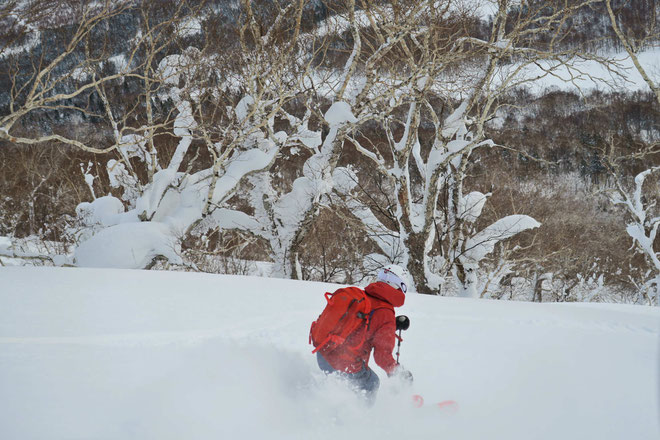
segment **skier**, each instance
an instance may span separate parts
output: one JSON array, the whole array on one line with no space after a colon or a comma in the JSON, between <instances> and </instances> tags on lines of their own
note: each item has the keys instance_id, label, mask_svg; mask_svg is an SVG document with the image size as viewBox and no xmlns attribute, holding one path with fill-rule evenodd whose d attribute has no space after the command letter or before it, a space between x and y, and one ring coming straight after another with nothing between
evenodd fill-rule
<instances>
[{"instance_id":1,"label":"skier","mask_svg":"<svg viewBox=\"0 0 660 440\"><path fill-rule=\"evenodd\" d=\"M405 382L412 383L412 374L395 361L392 354L397 338L396 333L397 327L394 308L404 305L408 272L398 265L388 265L378 272L377 279L357 294L365 293L371 309L364 312L365 321L357 323L358 327L349 334L343 342L328 347L312 340L316 348L317 360L320 369L327 374L336 373L347 379L356 390L365 397L368 404L373 405L380 383L378 376L368 365L372 348L374 353L374 360L386 373L388 377L397 376ZM324 315L322 314L312 327L311 335L314 331L314 326L322 320ZM345 322L346 318L339 321ZM339 289L334 295L343 289Z\"/></svg>"}]
</instances>

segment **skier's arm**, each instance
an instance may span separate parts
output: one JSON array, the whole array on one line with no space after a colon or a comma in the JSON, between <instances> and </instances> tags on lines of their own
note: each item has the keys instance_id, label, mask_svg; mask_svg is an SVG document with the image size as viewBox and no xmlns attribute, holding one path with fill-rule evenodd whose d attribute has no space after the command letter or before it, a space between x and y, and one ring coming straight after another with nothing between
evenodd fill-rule
<instances>
[{"instance_id":1,"label":"skier's arm","mask_svg":"<svg viewBox=\"0 0 660 440\"><path fill-rule=\"evenodd\" d=\"M387 322L377 328L373 336L372 342L374 349L374 362L386 372L389 377L397 368L397 364L392 355L396 340L395 327L395 323L393 319L391 322Z\"/></svg>"}]
</instances>

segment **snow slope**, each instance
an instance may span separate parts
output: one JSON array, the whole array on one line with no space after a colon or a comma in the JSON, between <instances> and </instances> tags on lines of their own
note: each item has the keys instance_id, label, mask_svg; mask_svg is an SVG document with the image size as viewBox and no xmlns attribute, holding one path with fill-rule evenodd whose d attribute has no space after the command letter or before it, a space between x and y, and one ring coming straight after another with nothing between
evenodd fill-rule
<instances>
[{"instance_id":1,"label":"snow slope","mask_svg":"<svg viewBox=\"0 0 660 440\"><path fill-rule=\"evenodd\" d=\"M412 319L401 348L401 362L415 374L414 389L404 390L375 367L381 378L381 390L375 407L366 411L340 383L319 373L307 342L309 325L324 305L323 293L338 286L264 278L123 270L0 267L0 436L3 440L56 439L223 439L335 439L339 438L430 439L660 439L658 394L660 310L637 306L574 304L535 304L409 295L401 311ZM459 401L460 410L453 415L432 408L412 409L409 400L412 392L421 392L428 402L450 399Z\"/></svg>"}]
</instances>

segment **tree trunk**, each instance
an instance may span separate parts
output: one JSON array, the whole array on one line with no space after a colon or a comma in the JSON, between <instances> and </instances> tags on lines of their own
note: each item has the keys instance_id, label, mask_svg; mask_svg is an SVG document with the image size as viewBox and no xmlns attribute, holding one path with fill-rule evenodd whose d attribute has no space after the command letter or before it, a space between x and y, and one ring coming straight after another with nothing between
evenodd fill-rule
<instances>
[{"instance_id":1,"label":"tree trunk","mask_svg":"<svg viewBox=\"0 0 660 440\"><path fill-rule=\"evenodd\" d=\"M441 293L440 292L431 288L426 277L425 267L426 249L425 245L426 241L426 237L424 233L409 233L408 237L405 244L409 254L407 268L412 278L418 293L437 295Z\"/></svg>"},{"instance_id":2,"label":"tree trunk","mask_svg":"<svg viewBox=\"0 0 660 440\"><path fill-rule=\"evenodd\" d=\"M541 276L536 278L534 288L534 297L533 301L535 302L538 300L539 303L543 302L542 294L543 288L542 290L542 285L545 278Z\"/></svg>"}]
</instances>

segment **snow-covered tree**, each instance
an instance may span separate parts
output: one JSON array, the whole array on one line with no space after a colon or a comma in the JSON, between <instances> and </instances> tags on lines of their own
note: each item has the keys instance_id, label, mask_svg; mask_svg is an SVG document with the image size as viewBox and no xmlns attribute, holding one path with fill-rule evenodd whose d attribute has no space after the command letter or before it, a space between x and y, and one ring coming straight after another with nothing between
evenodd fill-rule
<instances>
[{"instance_id":1,"label":"snow-covered tree","mask_svg":"<svg viewBox=\"0 0 660 440\"><path fill-rule=\"evenodd\" d=\"M78 207L79 214L92 233L76 250L76 262L81 265L127 265L131 267L145 267L157 256L164 256L170 261L181 262L178 245L179 239L196 230L200 233L213 228L232 228L249 218L245 213L225 209L225 202L234 195L244 178L271 165L282 147L307 134L295 125L290 132L275 131L275 120L289 115L284 110L285 105L300 93L300 82L295 75L307 65L296 60L301 26L302 2L292 2L280 9L262 35L261 17L256 17L249 2L245 2L243 22L238 28L238 47L216 54L210 42L202 50L190 47L174 55L168 55L144 72L144 119L150 123L127 135L122 133L114 119L109 101L104 99L119 146L120 160L108 160L108 172L112 186L123 188L123 197L130 209L124 213L118 199L108 196ZM171 136L178 139L174 152L167 158L159 157L156 137ZM165 121L156 119L154 107L155 102L169 102L172 108ZM159 42L149 41L148 49L161 47ZM185 26L192 17L186 17L180 24ZM101 256L97 251L100 246L106 250ZM194 141L196 145L194 156L190 150ZM154 52L150 58L155 60L159 58ZM105 208L109 203L113 207L109 212ZM140 180L146 174L146 183Z\"/></svg>"},{"instance_id":2,"label":"snow-covered tree","mask_svg":"<svg viewBox=\"0 0 660 440\"><path fill-rule=\"evenodd\" d=\"M642 77L645 82L654 94L660 105L660 78L654 77L651 73L652 68L646 67L640 61L638 54L647 45L657 44L658 38L660 38L660 29L657 22L658 6L651 7L652 13L647 17L643 18L647 21L639 26L641 31L637 36L623 27L622 21L613 4L612 0L603 0L606 8L610 24L617 38L621 43L636 69Z\"/></svg>"},{"instance_id":3,"label":"snow-covered tree","mask_svg":"<svg viewBox=\"0 0 660 440\"><path fill-rule=\"evenodd\" d=\"M435 2L433 7L420 12L411 7L395 8L395 19L382 25L383 35L387 35L389 22L399 29L402 23L416 23L415 31L402 45L406 67L404 75L413 79L389 102L406 115L401 121L394 111L381 118L387 141L387 157L371 146L364 146L355 138L352 142L368 161L391 181L394 205L390 219L394 226L383 223L383 216L364 204L364 198L353 198L350 203L356 215L374 235L387 258L407 266L420 292L437 292L447 271L454 271L465 295L475 295L475 268L496 242L538 225L537 221L525 216L506 217L479 232L472 228L473 219L464 208L474 197L464 193L464 182L475 149L494 145L485 133L485 123L498 111L500 98L513 88L536 81L542 77L568 71L574 78L584 74L572 66L579 54L574 51L558 50L552 40L540 49L535 39L543 32L551 32L558 41L566 31L565 21L588 1L574 4L524 4L504 0L496 2L483 2L478 5L492 13L492 27L488 38L478 38L460 27L453 32L447 32L456 15L448 15L466 6L464 2ZM419 135L422 121L431 121L434 127L433 135L424 149ZM439 259L430 257L437 236L442 241ZM440 212L438 205L440 193L446 196L446 212ZM454 76L453 66L461 62L461 73ZM463 11L465 19L469 21L470 11ZM454 110L439 113L446 106ZM484 13L482 8L469 10Z\"/></svg>"},{"instance_id":4,"label":"snow-covered tree","mask_svg":"<svg viewBox=\"0 0 660 440\"><path fill-rule=\"evenodd\" d=\"M330 32L337 34L351 32L351 52L341 68L328 74L321 65L303 80L317 92L310 97L318 102L325 99L330 105L322 115L323 129L313 132L307 128L313 105L308 106L308 112L301 120L289 115L288 119L295 126L302 127L300 145L312 154L304 163L301 176L294 181L290 191L278 192L272 187L272 174L265 172L251 178L253 189L249 197L250 202L255 212L256 225L244 224L244 228L268 240L276 266L275 273L280 276L302 277L297 260L301 247L325 197L329 197L334 189L345 187L347 169L337 167L344 143L348 136L361 126L375 120L381 121L398 106L389 104L415 79L400 80L400 75L384 75L384 72L395 73L388 61L391 53L401 48L406 38L414 37L417 24L409 20L397 23L398 31L389 28L384 34L382 11L374 6L359 11L354 0L346 1L346 11L333 17L329 22L311 32L308 36L314 39L322 39ZM367 25L378 31L378 39L365 41L364 29ZM425 3L410 6L414 14L418 14L427 7ZM386 7L385 12L391 19L391 9ZM364 47L367 43L369 47L368 53Z\"/></svg>"},{"instance_id":5,"label":"snow-covered tree","mask_svg":"<svg viewBox=\"0 0 660 440\"><path fill-rule=\"evenodd\" d=\"M658 209L660 180L657 176L660 171L660 166L649 166L660 154L660 142L652 140L639 148L633 148L634 152L621 154L617 150L613 136L609 143L609 148L603 160L611 178L614 182L614 188L608 191L612 203L623 208L626 215L626 231L633 241L633 248L644 256L648 266L645 278L640 284L636 282L638 290L637 302L660 306L660 253L657 249L657 234L660 227L660 213ZM660 34L654 16L648 18L650 23L641 27L642 31L640 35L635 35L623 27L622 20L617 14L611 0L604 0L611 26L632 61L635 68L653 93L659 105L660 103L660 79L652 73L652 68L643 64L638 57L640 50L650 41L656 41ZM635 176L633 185L626 185L621 172L622 164L627 161L642 163L646 168Z\"/></svg>"},{"instance_id":6,"label":"snow-covered tree","mask_svg":"<svg viewBox=\"0 0 660 440\"><path fill-rule=\"evenodd\" d=\"M131 9L132 2L127 0L112 1L105 0L98 2L82 2L78 5L53 3L45 5L43 10L37 10L31 2L10 2L0 10L0 18L10 26L6 34L11 39L0 47L0 58L6 64L3 73L11 84L8 100L8 111L0 116L0 139L19 144L46 144L50 142L62 143L93 153L107 152L118 146L101 147L79 139L73 134L34 130L27 132L23 128L24 121L29 118L47 114L97 116L86 98L97 88L122 78L140 76L134 69L101 75L96 75L107 49L101 30L110 24L111 20ZM49 47L40 28L50 24L70 25L71 29L58 38L52 35Z\"/></svg>"},{"instance_id":7,"label":"snow-covered tree","mask_svg":"<svg viewBox=\"0 0 660 440\"><path fill-rule=\"evenodd\" d=\"M166 82L157 72L158 61L172 49L181 37L182 26L199 16L205 2L179 2L164 16L161 12L162 5L154 2L106 1L96 2L11 2L1 8L0 19L11 25L0 49L3 79L11 85L2 100L5 105L0 112L0 140L12 143L47 148L63 144L68 151L115 156L120 159L109 162L113 182L118 184L117 178L130 187L123 195L130 206L154 180L160 166L155 140L165 127L175 123L176 111L167 111L164 106L157 109L156 96ZM107 196L98 198L90 205L82 205L79 210L84 224L89 227L80 238L84 239L96 230L116 224L124 208L119 200ZM125 41L117 42L118 35L107 31L122 22L129 34ZM82 170L94 199L93 177L86 162ZM133 94L133 101L123 100L123 94ZM117 55L117 45L126 50ZM153 115L160 111L165 111L158 118Z\"/></svg>"},{"instance_id":8,"label":"snow-covered tree","mask_svg":"<svg viewBox=\"0 0 660 440\"><path fill-rule=\"evenodd\" d=\"M660 167L653 167L639 173L634 180L634 186L630 189L626 188L619 178L615 179L615 187L608 192L612 203L623 208L627 215L626 231L633 241L633 248L644 256L649 268L644 281L637 286L638 290L637 302L652 305L660 305L660 251L656 250L655 245L660 227L660 212L658 208L658 190L660 186ZM645 185L651 187L651 191L644 191ZM654 181L646 181L650 178L654 178Z\"/></svg>"}]
</instances>

